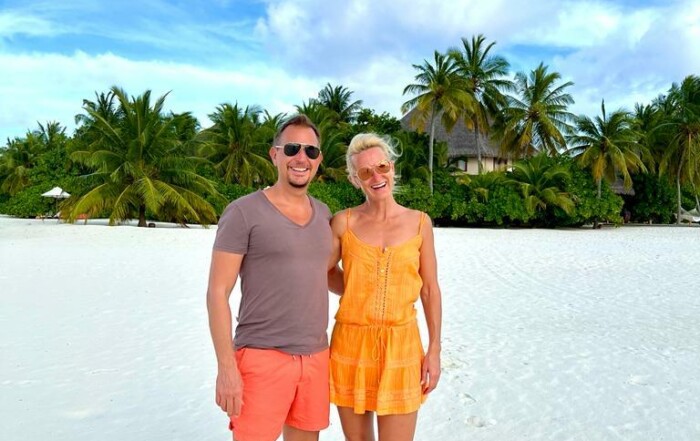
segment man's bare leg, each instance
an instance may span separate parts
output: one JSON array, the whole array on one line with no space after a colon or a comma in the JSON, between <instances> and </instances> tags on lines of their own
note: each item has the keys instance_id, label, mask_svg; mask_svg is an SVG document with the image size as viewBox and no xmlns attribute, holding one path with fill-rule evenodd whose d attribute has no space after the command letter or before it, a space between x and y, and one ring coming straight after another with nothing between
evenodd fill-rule
<instances>
[{"instance_id":1,"label":"man's bare leg","mask_svg":"<svg viewBox=\"0 0 700 441\"><path fill-rule=\"evenodd\" d=\"M285 425L283 429L283 437L284 441L318 441L319 437L319 431L307 431L295 428L288 425Z\"/></svg>"}]
</instances>

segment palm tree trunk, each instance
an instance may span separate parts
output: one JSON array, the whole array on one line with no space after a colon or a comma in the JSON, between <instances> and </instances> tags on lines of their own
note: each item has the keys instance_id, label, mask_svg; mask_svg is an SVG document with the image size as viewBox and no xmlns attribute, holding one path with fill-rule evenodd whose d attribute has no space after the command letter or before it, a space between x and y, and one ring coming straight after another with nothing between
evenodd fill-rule
<instances>
[{"instance_id":1,"label":"palm tree trunk","mask_svg":"<svg viewBox=\"0 0 700 441\"><path fill-rule=\"evenodd\" d=\"M677 187L677 224L680 225L681 223L681 186L680 181L681 169L679 166L679 169L677 173L676 181Z\"/></svg>"},{"instance_id":2,"label":"palm tree trunk","mask_svg":"<svg viewBox=\"0 0 700 441\"><path fill-rule=\"evenodd\" d=\"M434 144L435 122L435 104L433 103L431 114L431 127L429 143L429 156L428 161L429 175L429 185L431 196L433 193L433 154Z\"/></svg>"},{"instance_id":3,"label":"palm tree trunk","mask_svg":"<svg viewBox=\"0 0 700 441\"><path fill-rule=\"evenodd\" d=\"M139 208L139 218L138 227L147 227L147 225L145 215L146 209L145 205L140 205Z\"/></svg>"},{"instance_id":4,"label":"palm tree trunk","mask_svg":"<svg viewBox=\"0 0 700 441\"><path fill-rule=\"evenodd\" d=\"M478 119L476 119L474 124L475 130L474 132L475 136L477 154L478 168L478 174L481 175L483 170L482 158L480 145L479 142L479 130Z\"/></svg>"},{"instance_id":5,"label":"palm tree trunk","mask_svg":"<svg viewBox=\"0 0 700 441\"><path fill-rule=\"evenodd\" d=\"M602 177L597 179L597 197L598 201L600 201L602 194ZM594 219L594 223L593 228L596 229L598 228L599 224L597 216Z\"/></svg>"},{"instance_id":6,"label":"palm tree trunk","mask_svg":"<svg viewBox=\"0 0 700 441\"><path fill-rule=\"evenodd\" d=\"M681 200L681 185L680 180L681 176L682 168L685 158L684 157L687 153L688 166L690 170L691 164L691 160L692 156L690 153L692 138L689 132L687 143L687 150L683 151L680 158L679 165L676 178L677 188L678 207L677 212L677 224L680 225L681 223L681 211L682 207Z\"/></svg>"}]
</instances>

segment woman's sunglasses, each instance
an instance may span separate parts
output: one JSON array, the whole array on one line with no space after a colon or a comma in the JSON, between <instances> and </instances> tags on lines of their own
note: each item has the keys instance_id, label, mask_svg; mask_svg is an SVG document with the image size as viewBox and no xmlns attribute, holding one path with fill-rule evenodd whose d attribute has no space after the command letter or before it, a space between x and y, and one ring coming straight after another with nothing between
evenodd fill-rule
<instances>
[{"instance_id":1,"label":"woman's sunglasses","mask_svg":"<svg viewBox=\"0 0 700 441\"><path fill-rule=\"evenodd\" d=\"M391 169L391 162L384 160L375 165L363 167L357 170L356 176L360 179L364 181L368 180L373 176L374 172L381 174L387 174Z\"/></svg>"},{"instance_id":2,"label":"woman's sunglasses","mask_svg":"<svg viewBox=\"0 0 700 441\"><path fill-rule=\"evenodd\" d=\"M275 148L280 149L282 148L286 156L291 157L296 156L303 146L304 151L306 155L309 159L317 159L321 152L319 147L311 145L306 144L294 143L288 143L283 146L275 146Z\"/></svg>"}]
</instances>

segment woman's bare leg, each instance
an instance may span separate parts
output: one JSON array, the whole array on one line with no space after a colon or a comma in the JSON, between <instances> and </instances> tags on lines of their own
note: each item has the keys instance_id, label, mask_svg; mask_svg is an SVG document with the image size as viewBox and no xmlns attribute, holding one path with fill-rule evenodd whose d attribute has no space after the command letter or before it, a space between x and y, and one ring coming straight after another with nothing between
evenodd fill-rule
<instances>
[{"instance_id":1,"label":"woman's bare leg","mask_svg":"<svg viewBox=\"0 0 700 441\"><path fill-rule=\"evenodd\" d=\"M338 411L344 435L346 441L375 441L374 430L374 426L373 422L374 418L374 412L366 412L363 414L355 414L352 408L348 407L342 407L338 406Z\"/></svg>"},{"instance_id":2,"label":"woman's bare leg","mask_svg":"<svg viewBox=\"0 0 700 441\"><path fill-rule=\"evenodd\" d=\"M379 441L412 441L414 437L417 420L417 411L409 414L392 415L378 416L378 435Z\"/></svg>"}]
</instances>

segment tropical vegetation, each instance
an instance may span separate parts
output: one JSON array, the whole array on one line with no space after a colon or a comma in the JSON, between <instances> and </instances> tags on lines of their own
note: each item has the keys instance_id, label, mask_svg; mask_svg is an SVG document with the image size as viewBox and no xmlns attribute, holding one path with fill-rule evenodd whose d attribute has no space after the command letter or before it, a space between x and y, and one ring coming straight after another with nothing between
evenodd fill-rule
<instances>
[{"instance_id":1,"label":"tropical vegetation","mask_svg":"<svg viewBox=\"0 0 700 441\"><path fill-rule=\"evenodd\" d=\"M316 95L296 105L296 110L311 117L319 127L324 160L309 192L328 204L333 212L362 201L362 194L347 181L344 154L354 134L371 131L390 136L402 154L395 164L399 180L397 199L404 204L428 212L438 225L548 227L624 222L681 222L684 210L700 209L700 77L691 74L649 103L634 103L633 110L617 109L609 113L602 98L600 115L573 115L568 108L575 102L570 92L573 82L541 63L531 70L511 75L509 61L495 52L497 43L479 34L413 65L415 77L404 89L403 120L364 106L353 91L342 85L326 84ZM43 122L0 147L0 213L23 217L43 216L56 213L69 222L80 217L107 217L112 225L136 218L142 227L150 220L211 225L229 201L275 182L275 173L268 156L274 133L288 114L273 114L253 103L223 102L208 115L210 123L206 128L189 112L175 113L166 110L167 94L154 98L148 89L133 97L117 86L82 101L73 134L56 121ZM466 127L475 144L475 158L460 156L437 134L437 129L449 133L458 126ZM504 160L501 168L483 163L486 143L495 148ZM54 200L40 195L57 185L73 195L66 200ZM465 174L465 161L475 160L474 175Z\"/></svg>"}]
</instances>

